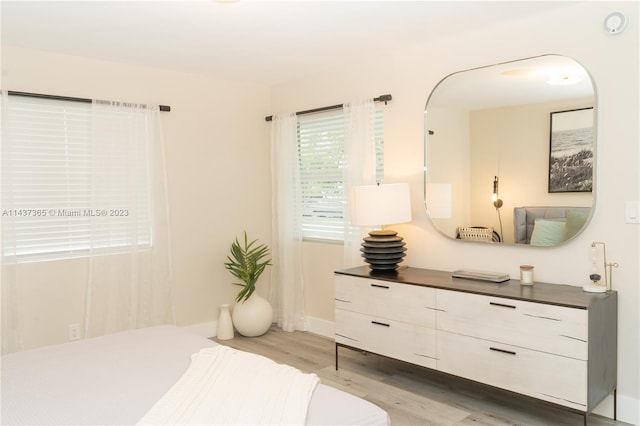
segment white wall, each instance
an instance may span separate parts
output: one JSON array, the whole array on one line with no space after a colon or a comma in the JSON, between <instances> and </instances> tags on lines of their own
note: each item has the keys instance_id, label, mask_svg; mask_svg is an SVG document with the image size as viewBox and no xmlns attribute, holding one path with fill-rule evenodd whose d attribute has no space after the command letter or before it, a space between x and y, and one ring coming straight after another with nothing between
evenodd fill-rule
<instances>
[{"instance_id":1,"label":"white wall","mask_svg":"<svg viewBox=\"0 0 640 426\"><path fill-rule=\"evenodd\" d=\"M177 325L205 324L201 332L210 336L215 335L214 322L218 315L220 303L232 303L238 288L231 284L233 278L223 266L232 241L246 230L250 237L270 242L269 128L263 117L271 112L268 107L269 91L267 87L244 82L217 80L201 76L3 46L2 51L3 90L9 90L144 103L171 105L172 111L162 114L166 154ZM26 348L67 341L67 324L83 322L86 272L76 260L28 264L21 272L19 294ZM267 294L269 277L266 273L258 287L260 293Z\"/></svg>"},{"instance_id":2,"label":"white wall","mask_svg":"<svg viewBox=\"0 0 640 426\"><path fill-rule=\"evenodd\" d=\"M412 46L387 57L365 58L358 64L327 71L313 78L281 85L273 89L273 99L276 111L283 112L334 104L342 100L365 98L390 93L394 99L385 107L385 158L386 182L410 182L413 207L413 223L396 227L408 242L407 265L444 270L470 268L504 271L517 278L519 264L535 264L536 280L580 286L588 279L590 242L606 241L608 259L621 265L614 272L614 289L619 292L619 317L618 380L619 418L636 424L640 423L640 370L639 329L640 295L639 291L640 225L624 223L625 201L640 199L638 104L638 4L634 2L578 2L568 7L484 30ZM460 70L549 53L566 55L582 63L591 73L597 88L598 108L598 149L596 207L591 224L586 231L567 244L556 248L508 247L480 245L449 240L433 229L424 210L422 195L423 153L423 117L425 103L432 89L444 76ZM307 297L308 313L323 315L322 322L332 321L333 297L326 289L332 287L331 271L342 267L340 257L336 254L317 258L314 263L314 279L305 281L309 287L306 296L324 294L325 298ZM611 37L602 30L603 19L612 11L623 11L630 15L632 23L625 33ZM611 397L598 410L611 416ZM339 253L341 246L326 246L326 252Z\"/></svg>"}]
</instances>

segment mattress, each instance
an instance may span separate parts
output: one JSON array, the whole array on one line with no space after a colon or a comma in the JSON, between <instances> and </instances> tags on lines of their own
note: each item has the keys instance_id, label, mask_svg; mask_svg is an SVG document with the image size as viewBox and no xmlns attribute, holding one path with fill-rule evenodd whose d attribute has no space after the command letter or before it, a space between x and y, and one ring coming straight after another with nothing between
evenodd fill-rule
<instances>
[{"instance_id":1,"label":"mattress","mask_svg":"<svg viewBox=\"0 0 640 426\"><path fill-rule=\"evenodd\" d=\"M2 357L0 397L0 418L2 424L93 424L135 424L171 387L189 367L191 355L206 347L218 344L175 326L159 326L129 331L11 354ZM320 383L314 391L309 405L306 425L389 425L389 415L377 406L360 398Z\"/></svg>"}]
</instances>

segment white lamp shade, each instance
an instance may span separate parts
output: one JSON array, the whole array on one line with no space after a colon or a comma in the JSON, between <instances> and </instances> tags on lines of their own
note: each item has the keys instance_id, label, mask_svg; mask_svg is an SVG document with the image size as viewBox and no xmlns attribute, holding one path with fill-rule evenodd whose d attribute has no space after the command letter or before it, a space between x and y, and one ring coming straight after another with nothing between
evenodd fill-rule
<instances>
[{"instance_id":1,"label":"white lamp shade","mask_svg":"<svg viewBox=\"0 0 640 426\"><path fill-rule=\"evenodd\" d=\"M390 184L356 186L351 188L350 195L350 202L351 224L361 226L376 226L403 223L411 221L411 209L409 185L406 183Z\"/></svg>"},{"instance_id":2,"label":"white lamp shade","mask_svg":"<svg viewBox=\"0 0 640 426\"><path fill-rule=\"evenodd\" d=\"M433 219L443 219L452 217L452 199L451 201L452 188L452 184L431 183L426 185L425 189L426 193L426 201L427 209L432 220Z\"/></svg>"}]
</instances>

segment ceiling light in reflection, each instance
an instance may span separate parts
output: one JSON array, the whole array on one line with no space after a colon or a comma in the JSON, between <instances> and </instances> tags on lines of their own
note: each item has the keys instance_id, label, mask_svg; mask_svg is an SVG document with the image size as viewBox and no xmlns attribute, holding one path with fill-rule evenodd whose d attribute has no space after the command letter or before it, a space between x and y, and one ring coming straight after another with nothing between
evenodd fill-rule
<instances>
[{"instance_id":1,"label":"ceiling light in reflection","mask_svg":"<svg viewBox=\"0 0 640 426\"><path fill-rule=\"evenodd\" d=\"M576 75L552 75L546 82L551 85L558 86L577 84L583 80L580 77Z\"/></svg>"}]
</instances>

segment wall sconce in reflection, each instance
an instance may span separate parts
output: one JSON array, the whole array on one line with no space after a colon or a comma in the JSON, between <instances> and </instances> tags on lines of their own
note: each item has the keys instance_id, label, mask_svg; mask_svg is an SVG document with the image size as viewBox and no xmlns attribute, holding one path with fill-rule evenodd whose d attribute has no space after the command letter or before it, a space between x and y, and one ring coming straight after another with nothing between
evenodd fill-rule
<instances>
[{"instance_id":1,"label":"wall sconce in reflection","mask_svg":"<svg viewBox=\"0 0 640 426\"><path fill-rule=\"evenodd\" d=\"M493 184L493 188L492 201L497 213L499 221L500 231L500 241L504 241L503 234L503 230L501 218L500 209L503 205L503 201L499 197L498 193L499 189L499 180L497 176L494 176Z\"/></svg>"},{"instance_id":2,"label":"wall sconce in reflection","mask_svg":"<svg viewBox=\"0 0 640 426\"><path fill-rule=\"evenodd\" d=\"M497 176L494 176L493 187L492 201L497 210L498 209L501 208L503 204L503 201L498 197L499 181Z\"/></svg>"}]
</instances>

